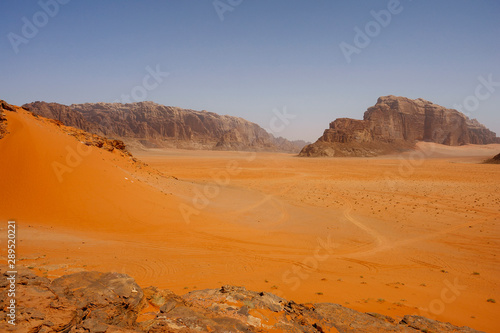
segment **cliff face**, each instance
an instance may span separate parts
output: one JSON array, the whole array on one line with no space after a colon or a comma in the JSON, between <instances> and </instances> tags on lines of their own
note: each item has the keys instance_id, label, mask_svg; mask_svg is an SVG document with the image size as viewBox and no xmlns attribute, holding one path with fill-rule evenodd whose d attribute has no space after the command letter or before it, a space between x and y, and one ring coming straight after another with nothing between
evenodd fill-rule
<instances>
[{"instance_id":1,"label":"cliff face","mask_svg":"<svg viewBox=\"0 0 500 333\"><path fill-rule=\"evenodd\" d=\"M314 144L304 147L299 156L372 156L404 150L411 148L416 141L425 141L448 145L481 144L500 143L500 138L497 138L495 133L489 130L475 119L471 120L461 113L455 110L445 108L422 99L412 100L404 97L387 96L378 98L377 104L366 111L363 120L340 118L331 123L329 128L324 133Z\"/></svg>"},{"instance_id":2,"label":"cliff face","mask_svg":"<svg viewBox=\"0 0 500 333\"><path fill-rule=\"evenodd\" d=\"M103 134L102 131L98 125L89 122L84 118L82 114L75 112L68 106L56 103L52 103L40 102L38 101L30 104L26 104L23 106L36 114L46 118L57 120L68 126L76 127L85 131L90 132L96 134Z\"/></svg>"},{"instance_id":3,"label":"cliff face","mask_svg":"<svg viewBox=\"0 0 500 333\"><path fill-rule=\"evenodd\" d=\"M205 111L197 111L161 105L151 102L143 102L126 104L114 103L95 103L75 104L68 106L52 103L37 102L25 105L33 112L51 118L60 120L67 125L81 128L93 133L100 134L114 138L121 138L130 146L163 147L169 147L193 149L238 150L275 151L298 152L302 147L282 138L275 138L258 125L241 118L223 115Z\"/></svg>"}]
</instances>

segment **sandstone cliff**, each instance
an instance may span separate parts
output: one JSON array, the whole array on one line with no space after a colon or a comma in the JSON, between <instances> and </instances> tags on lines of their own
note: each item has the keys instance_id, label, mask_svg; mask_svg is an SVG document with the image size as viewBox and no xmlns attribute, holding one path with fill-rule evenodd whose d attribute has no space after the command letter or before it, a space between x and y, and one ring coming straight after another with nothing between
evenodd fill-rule
<instances>
[{"instance_id":1,"label":"sandstone cliff","mask_svg":"<svg viewBox=\"0 0 500 333\"><path fill-rule=\"evenodd\" d=\"M448 145L481 144L500 143L500 138L475 119L470 119L461 113L453 109L447 109L443 107L422 99L413 100L404 97L387 96L379 98L375 106L371 107L366 111L362 120L340 118L331 123L329 128L324 133L315 143L307 146L302 149L299 156L373 156L411 149L417 141L425 141Z\"/></svg>"},{"instance_id":2,"label":"sandstone cliff","mask_svg":"<svg viewBox=\"0 0 500 333\"><path fill-rule=\"evenodd\" d=\"M374 313L362 313L332 303L308 304L298 304L269 293L249 291L243 287L225 286L218 289L197 290L180 296L168 290L161 290L154 287L142 288L128 275L116 273L81 272L63 276L52 281L35 275L29 269L18 267L16 294L16 331L23 332L200 332L462 332L472 333L477 331L467 327L459 327L418 316L410 315L397 319ZM6 266L1 266L0 271L0 331L11 330L8 304L9 280Z\"/></svg>"},{"instance_id":3,"label":"sandstone cliff","mask_svg":"<svg viewBox=\"0 0 500 333\"><path fill-rule=\"evenodd\" d=\"M33 112L51 118L60 120L67 125L83 129L92 133L123 139L129 146L162 147L168 147L192 149L276 151L293 152L298 152L303 146L282 138L276 138L259 126L244 119L205 111L198 111L160 105L152 102L144 102L124 104L116 103L95 103L75 104L68 106L55 103L36 102L24 105Z\"/></svg>"},{"instance_id":4,"label":"sandstone cliff","mask_svg":"<svg viewBox=\"0 0 500 333\"><path fill-rule=\"evenodd\" d=\"M40 102L38 101L33 103L22 105L31 111L36 114L46 118L57 120L68 126L71 126L89 132L100 135L104 134L100 128L95 124L89 122L79 113L74 111L68 106L56 103L52 103Z\"/></svg>"}]
</instances>

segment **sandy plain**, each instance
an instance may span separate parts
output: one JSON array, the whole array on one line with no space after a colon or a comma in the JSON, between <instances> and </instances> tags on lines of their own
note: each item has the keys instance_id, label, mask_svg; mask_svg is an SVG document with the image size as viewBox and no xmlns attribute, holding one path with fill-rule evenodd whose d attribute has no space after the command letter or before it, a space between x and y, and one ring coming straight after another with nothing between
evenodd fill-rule
<instances>
[{"instance_id":1,"label":"sandy plain","mask_svg":"<svg viewBox=\"0 0 500 333\"><path fill-rule=\"evenodd\" d=\"M54 277L80 270L119 271L133 276L141 286L155 285L181 294L194 289L215 288L225 284L242 285L252 290L268 291L298 302L333 302L361 311L397 316L415 314L491 332L500 330L497 318L498 304L486 300L500 300L500 167L478 163L498 153L500 145L451 147L420 142L417 151L376 158L300 158L290 154L171 150L134 151L134 156L148 164L135 163L120 154L96 148L87 148L56 125L18 109L17 113L7 112L10 134L0 141L0 189L0 215L3 244L7 219L17 220L19 245L18 264L29 267L39 274ZM67 167L63 173L54 167L56 162Z\"/></svg>"}]
</instances>

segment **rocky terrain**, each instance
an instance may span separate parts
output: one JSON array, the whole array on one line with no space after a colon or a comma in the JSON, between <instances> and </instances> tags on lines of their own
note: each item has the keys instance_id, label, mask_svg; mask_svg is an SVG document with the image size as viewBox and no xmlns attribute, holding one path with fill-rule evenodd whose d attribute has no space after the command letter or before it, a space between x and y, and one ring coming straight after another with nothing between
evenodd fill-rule
<instances>
[{"instance_id":1,"label":"rocky terrain","mask_svg":"<svg viewBox=\"0 0 500 333\"><path fill-rule=\"evenodd\" d=\"M387 96L379 98L376 104L365 112L362 120L343 118L336 119L316 142L303 148L299 156L373 156L407 150L412 148L417 141L423 141L455 146L469 144L481 144L500 143L500 139L491 131L474 119L470 119L463 114L453 109L448 109L423 99L414 100L403 97Z\"/></svg>"},{"instance_id":2,"label":"rocky terrain","mask_svg":"<svg viewBox=\"0 0 500 333\"><path fill-rule=\"evenodd\" d=\"M74 120L83 127L90 126L90 124L78 117L74 117L68 109L64 108L59 108L59 104L51 103L55 105L56 109L52 110L49 108L45 109L53 111L49 117L41 116L35 113L31 114L41 122L50 122L58 126L60 130L66 134L74 137L79 141L87 146L91 146L103 149L112 152L114 151L123 156L130 158L134 163L143 164L133 157L131 153L127 150L124 141L113 139L109 139L100 135L90 133L84 130L74 127L65 125L60 119L67 120L65 121L71 123L70 119ZM7 118L4 112L5 110L15 112L18 107L10 104L0 99L0 140L6 133L6 124ZM30 111L28 106L23 106L23 109Z\"/></svg>"},{"instance_id":3,"label":"rocky terrain","mask_svg":"<svg viewBox=\"0 0 500 333\"><path fill-rule=\"evenodd\" d=\"M7 322L14 318L9 309L10 299L7 295L10 285L5 265L3 266L0 284L0 330L5 332L14 330L18 332L160 332L362 332L478 332L467 327L459 327L417 316L409 315L396 319L374 313L361 313L332 303L308 304L297 304L266 292L253 292L241 287L223 286L219 289L196 290L180 296L170 291L151 287L143 289L128 275L116 273L78 272L52 280L38 276L28 269L20 267L17 275L15 327Z\"/></svg>"},{"instance_id":4,"label":"rocky terrain","mask_svg":"<svg viewBox=\"0 0 500 333\"><path fill-rule=\"evenodd\" d=\"M124 104L116 103L95 103L75 104L68 106L55 103L35 102L24 105L34 113L49 118L58 120L69 126L76 127L92 133L123 140L130 146L135 147L157 148L166 147L193 149L231 150L280 151L287 152L299 152L303 146L302 142L292 142L282 138L276 138L257 125L242 118L217 114L212 112L188 110L176 107L165 106L150 102L144 102Z\"/></svg>"},{"instance_id":5,"label":"rocky terrain","mask_svg":"<svg viewBox=\"0 0 500 333\"><path fill-rule=\"evenodd\" d=\"M7 127L6 122L7 124L7 118L4 111L6 110L9 111L14 111L15 113L15 109L13 106L2 100L0 100L0 139L4 137L7 132Z\"/></svg>"},{"instance_id":6,"label":"rocky terrain","mask_svg":"<svg viewBox=\"0 0 500 333\"><path fill-rule=\"evenodd\" d=\"M83 116L83 115L73 110L68 106L56 103L52 103L40 102L39 101L32 103L23 105L25 108L30 110L35 114L42 116L46 118L57 120L68 126L70 126L89 132L100 135L105 135L104 131L96 124L87 121Z\"/></svg>"},{"instance_id":7,"label":"rocky terrain","mask_svg":"<svg viewBox=\"0 0 500 333\"><path fill-rule=\"evenodd\" d=\"M485 161L484 163L489 164L500 164L500 154L498 154L493 157Z\"/></svg>"}]
</instances>

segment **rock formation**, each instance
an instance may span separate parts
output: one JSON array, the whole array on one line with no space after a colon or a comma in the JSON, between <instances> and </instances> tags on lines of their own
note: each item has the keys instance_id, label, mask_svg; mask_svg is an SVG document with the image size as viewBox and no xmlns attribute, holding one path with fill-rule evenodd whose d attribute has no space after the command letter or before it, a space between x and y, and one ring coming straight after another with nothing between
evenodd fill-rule
<instances>
[{"instance_id":1,"label":"rock formation","mask_svg":"<svg viewBox=\"0 0 500 333\"><path fill-rule=\"evenodd\" d=\"M60 108L58 104L52 103L56 107L55 112L48 108L42 103L43 109L42 113L50 117L46 117L32 112L32 115L42 122L50 122L58 126L66 134L74 137L82 143L88 146L92 146L112 152L114 151L123 156L130 158L134 163L143 164L133 157L129 151L127 150L124 142L120 140L112 139L111 140L99 135L90 133L84 130L71 126L67 126L60 120L54 118L59 118L71 122L69 119L77 120L75 121L85 126L82 127L90 126L90 128L95 128L95 127L78 117L71 114L72 111L65 108ZM15 112L21 108L10 104L0 99L0 139L7 134L6 127L7 118L4 112L5 110ZM28 106L21 107L26 111L30 111Z\"/></svg>"},{"instance_id":2,"label":"rock formation","mask_svg":"<svg viewBox=\"0 0 500 333\"><path fill-rule=\"evenodd\" d=\"M411 149L417 141L425 141L448 145L481 144L500 143L500 138L475 119L470 119L463 114L453 109L447 109L443 107L422 99L413 100L404 97L386 96L379 98L375 106L369 108L364 114L363 120L344 118L336 119L316 142L303 148L299 156L373 156Z\"/></svg>"},{"instance_id":3,"label":"rock formation","mask_svg":"<svg viewBox=\"0 0 500 333\"><path fill-rule=\"evenodd\" d=\"M276 138L257 125L241 118L217 114L212 112L190 110L161 105L151 102L144 102L123 104L117 103L95 103L75 104L68 106L55 103L37 102L25 105L33 112L49 118L60 120L67 125L83 129L92 133L123 140L130 146L161 147L168 147L192 149L237 150L274 151L297 152L304 146L299 143L294 143L282 138Z\"/></svg>"},{"instance_id":4,"label":"rock formation","mask_svg":"<svg viewBox=\"0 0 500 333\"><path fill-rule=\"evenodd\" d=\"M46 118L57 120L61 122L65 125L81 129L88 132L100 135L104 135L104 134L101 128L95 124L89 122L79 113L73 110L68 106L56 103L52 103L40 102L38 101L33 103L22 105L27 109L38 115L42 116Z\"/></svg>"},{"instance_id":5,"label":"rock formation","mask_svg":"<svg viewBox=\"0 0 500 333\"><path fill-rule=\"evenodd\" d=\"M7 131L7 127L6 124L7 120L6 116L4 112L3 105L0 104L0 139L4 137Z\"/></svg>"},{"instance_id":6,"label":"rock formation","mask_svg":"<svg viewBox=\"0 0 500 333\"><path fill-rule=\"evenodd\" d=\"M500 153L491 158L485 161L484 162L484 163L489 164L500 164Z\"/></svg>"},{"instance_id":7,"label":"rock formation","mask_svg":"<svg viewBox=\"0 0 500 333\"><path fill-rule=\"evenodd\" d=\"M0 100L0 139L2 139L7 133L7 118L5 114L5 111L11 111L15 112L15 108L11 105L3 100Z\"/></svg>"},{"instance_id":8,"label":"rock formation","mask_svg":"<svg viewBox=\"0 0 500 333\"><path fill-rule=\"evenodd\" d=\"M79 272L52 280L37 276L28 269L18 266L16 297L15 328L9 324L10 316L8 291L9 287L7 269L4 265L0 270L0 331L6 332L14 328L20 332L79 332L207 332L403 332L478 332L467 327L459 327L418 316L406 315L401 320L374 313L362 313L332 303L308 304L297 304L269 293L249 291L242 287L224 286L219 289L199 290L179 296L170 291L151 287L143 289L129 276L117 273Z\"/></svg>"}]
</instances>

